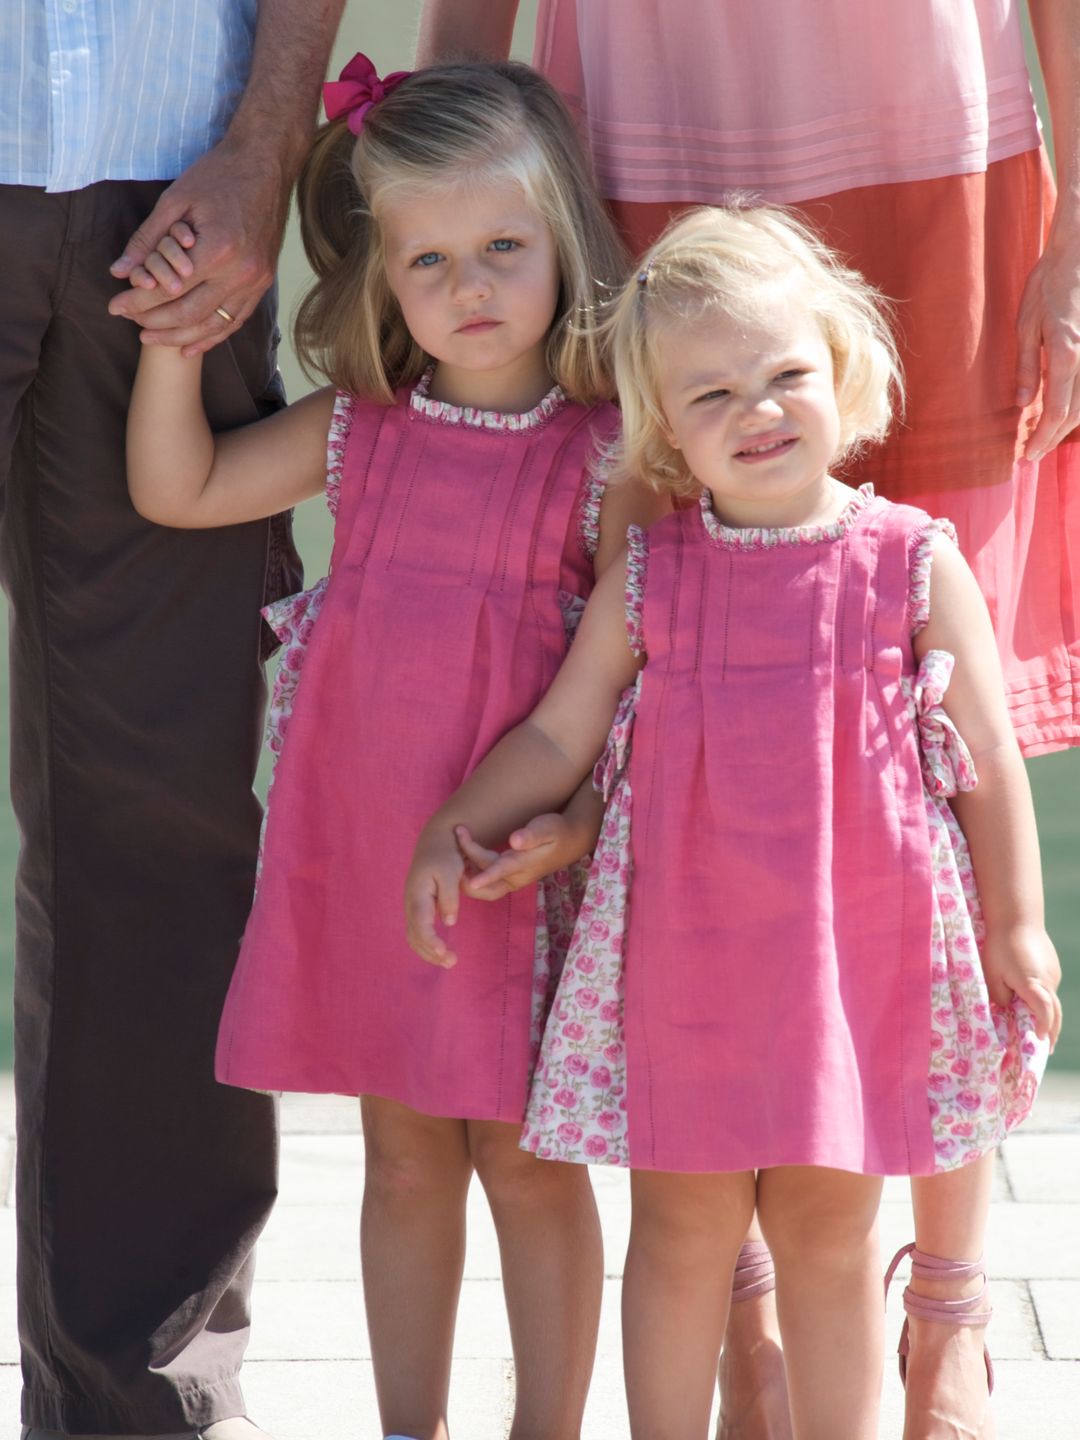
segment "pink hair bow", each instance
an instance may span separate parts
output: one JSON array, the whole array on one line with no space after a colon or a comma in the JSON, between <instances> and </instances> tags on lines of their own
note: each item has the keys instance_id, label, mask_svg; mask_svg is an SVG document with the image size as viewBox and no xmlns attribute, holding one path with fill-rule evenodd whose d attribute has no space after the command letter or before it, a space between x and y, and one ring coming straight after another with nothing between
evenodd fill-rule
<instances>
[{"instance_id":1,"label":"pink hair bow","mask_svg":"<svg viewBox=\"0 0 1080 1440\"><path fill-rule=\"evenodd\" d=\"M348 127L353 134L359 135L367 112L413 72L404 71L394 72L380 79L371 60L359 51L343 69L337 81L323 84L324 105L327 116L330 120L347 117Z\"/></svg>"}]
</instances>

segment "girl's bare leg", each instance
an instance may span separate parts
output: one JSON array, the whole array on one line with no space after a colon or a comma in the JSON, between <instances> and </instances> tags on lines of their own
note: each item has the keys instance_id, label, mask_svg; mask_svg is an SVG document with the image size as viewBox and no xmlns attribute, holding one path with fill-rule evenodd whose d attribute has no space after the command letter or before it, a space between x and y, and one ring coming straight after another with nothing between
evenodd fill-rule
<instances>
[{"instance_id":1,"label":"girl's bare leg","mask_svg":"<svg viewBox=\"0 0 1080 1440\"><path fill-rule=\"evenodd\" d=\"M990 1440L994 1433L983 1352L986 1327L951 1325L910 1317L904 1440ZM983 1255L995 1156L991 1154L974 1163L943 1174L912 1178L911 1186L917 1248L925 1253L954 1261L976 1261ZM936 1299L962 1299L978 1294L984 1282L980 1276L966 1281L913 1279L910 1286L914 1293Z\"/></svg>"},{"instance_id":2,"label":"girl's bare leg","mask_svg":"<svg viewBox=\"0 0 1080 1440\"><path fill-rule=\"evenodd\" d=\"M782 1333L793 1433L797 1440L876 1440L882 1371L883 1324L877 1216L881 1190L881 1179L815 1167L782 1167L760 1172L758 1183L758 1212L762 1229L773 1253L777 1277L777 1305Z\"/></svg>"},{"instance_id":3,"label":"girl's bare leg","mask_svg":"<svg viewBox=\"0 0 1080 1440\"><path fill-rule=\"evenodd\" d=\"M721 1404L716 1440L791 1440L792 1435L784 1364L774 1292L770 1291L740 1300L734 1291L724 1337L719 1369ZM755 1215L745 1241L761 1242L762 1234Z\"/></svg>"},{"instance_id":4,"label":"girl's bare leg","mask_svg":"<svg viewBox=\"0 0 1080 1440\"><path fill-rule=\"evenodd\" d=\"M380 1416L384 1431L425 1440L447 1440L446 1418L454 1328L464 1260L466 1197L472 1170L464 1121L425 1116L391 1100L364 1097L361 1102L366 1152L365 1186L361 1220L361 1252L364 1292Z\"/></svg>"},{"instance_id":5,"label":"girl's bare leg","mask_svg":"<svg viewBox=\"0 0 1080 1440\"><path fill-rule=\"evenodd\" d=\"M539 1160L519 1148L520 1126L490 1122L468 1121L470 1157L486 1193L499 1239L503 1281L512 1339L517 1387L511 1440L578 1440L596 1348L603 1280L602 1237L587 1166Z\"/></svg>"},{"instance_id":6,"label":"girl's bare leg","mask_svg":"<svg viewBox=\"0 0 1080 1440\"><path fill-rule=\"evenodd\" d=\"M634 1440L704 1440L708 1430L736 1258L752 1216L754 1204L754 1172L700 1175L640 1171L632 1173L632 1227L623 1285L623 1328L624 1358L631 1431Z\"/></svg>"}]
</instances>

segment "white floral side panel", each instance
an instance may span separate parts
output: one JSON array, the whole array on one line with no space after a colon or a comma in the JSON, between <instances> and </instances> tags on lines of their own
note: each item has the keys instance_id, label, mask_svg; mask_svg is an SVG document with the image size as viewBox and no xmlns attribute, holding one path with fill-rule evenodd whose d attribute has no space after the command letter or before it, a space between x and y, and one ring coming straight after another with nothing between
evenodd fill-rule
<instances>
[{"instance_id":1,"label":"white floral side panel","mask_svg":"<svg viewBox=\"0 0 1080 1440\"><path fill-rule=\"evenodd\" d=\"M308 644L324 600L328 577L324 577L309 589L280 599L262 609L261 614L282 643L267 714L265 743L273 758L274 767L271 771L261 829L256 875L257 880L262 870L263 847L276 767L292 713ZM328 432L327 453L326 502L331 516L335 521L339 507L344 456L355 407L355 398L340 390L336 396Z\"/></svg>"},{"instance_id":2,"label":"white floral side panel","mask_svg":"<svg viewBox=\"0 0 1080 1440\"><path fill-rule=\"evenodd\" d=\"M266 744L276 760L280 752L293 707L301 670L314 625L322 606L328 579L324 577L308 590L285 597L264 608L261 613L282 644L267 718ZM328 433L327 452L326 502L331 517L336 521L340 500L344 456L352 423L355 403L354 397L340 391L336 395Z\"/></svg>"},{"instance_id":3,"label":"white floral side panel","mask_svg":"<svg viewBox=\"0 0 1080 1440\"><path fill-rule=\"evenodd\" d=\"M628 1166L626 1129L626 1064L623 1037L623 945L628 895L631 794L625 766L638 685L624 692L605 754L597 768L597 782L608 802L585 890L544 1030L520 1145L547 1159Z\"/></svg>"},{"instance_id":4,"label":"white floral side panel","mask_svg":"<svg viewBox=\"0 0 1080 1440\"><path fill-rule=\"evenodd\" d=\"M586 887L590 858L586 856L573 865L546 876L537 886L537 920L534 949L530 1039L534 1073L545 1023L551 1008ZM586 605L585 597L561 589L558 594L567 647L572 643Z\"/></svg>"},{"instance_id":5,"label":"white floral side panel","mask_svg":"<svg viewBox=\"0 0 1080 1440\"><path fill-rule=\"evenodd\" d=\"M266 745L276 759L281 751L292 713L302 668L314 626L322 607L329 578L324 576L310 589L281 599L264 608L262 614L282 643L266 725Z\"/></svg>"},{"instance_id":6,"label":"white floral side panel","mask_svg":"<svg viewBox=\"0 0 1080 1440\"><path fill-rule=\"evenodd\" d=\"M267 714L265 743L273 758L262 821L256 868L256 883L262 874L263 850L277 763L293 711L302 668L315 622L321 610L329 577L323 577L310 589L281 599L263 608L262 615L282 643Z\"/></svg>"},{"instance_id":7,"label":"white floral side panel","mask_svg":"<svg viewBox=\"0 0 1080 1440\"><path fill-rule=\"evenodd\" d=\"M566 943L566 957L556 984L543 986L545 1005L538 1057L520 1145L543 1158L624 1166L629 1164L626 1123L626 1060L623 1036L623 951L630 876L630 830L632 799L627 769L634 715L641 684L640 678L621 698L604 753L594 771L594 785L608 803L583 896ZM628 638L635 655L643 652L642 613L648 547L646 534L637 527L629 527L626 600ZM537 991L542 983L539 969L536 975Z\"/></svg>"},{"instance_id":8,"label":"white floral side panel","mask_svg":"<svg viewBox=\"0 0 1080 1440\"><path fill-rule=\"evenodd\" d=\"M990 1002L978 954L985 927L967 843L947 799L976 786L977 778L971 756L941 704L955 663L952 654L931 649L922 660L914 681L903 684L920 737L932 872L931 959L931 1059L928 1102L938 1171L953 1169L981 1158L1030 1112L1046 1061L1049 1044L1036 1038L1031 1009L1016 996L1005 1009Z\"/></svg>"}]
</instances>

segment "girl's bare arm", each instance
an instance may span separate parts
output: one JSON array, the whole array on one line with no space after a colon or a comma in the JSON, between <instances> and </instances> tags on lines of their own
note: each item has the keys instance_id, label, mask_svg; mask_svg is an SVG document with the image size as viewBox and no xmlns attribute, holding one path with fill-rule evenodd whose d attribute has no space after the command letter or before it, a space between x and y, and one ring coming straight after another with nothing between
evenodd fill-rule
<instances>
[{"instance_id":1,"label":"girl's bare arm","mask_svg":"<svg viewBox=\"0 0 1080 1440\"><path fill-rule=\"evenodd\" d=\"M591 597L574 644L549 691L528 719L507 734L424 828L417 845L406 887L405 908L409 944L425 959L440 965L454 964L455 957L435 930L437 918L451 926L456 919L464 864L455 836L455 827L463 824L482 845L500 844L509 833L532 817L563 805L590 770L603 747L622 691L633 679L641 663L628 646L625 623L625 562L610 566Z\"/></svg>"},{"instance_id":2,"label":"girl's bare arm","mask_svg":"<svg viewBox=\"0 0 1080 1440\"><path fill-rule=\"evenodd\" d=\"M594 847L600 831L605 807L602 797L595 791L590 773L561 811L540 814L509 835L508 848L499 853L478 844L465 826L457 837L470 868L462 887L470 898L492 901L532 883L588 854ZM628 529L632 524L645 529L671 510L671 500L637 478L611 482L604 490L600 513L600 532L595 564L597 580L611 564L623 560Z\"/></svg>"},{"instance_id":3,"label":"girl's bare arm","mask_svg":"<svg viewBox=\"0 0 1080 1440\"><path fill-rule=\"evenodd\" d=\"M971 752L979 782L975 790L957 795L951 803L969 845L987 927L982 959L992 1000L1005 1005L1014 991L1026 1001L1035 1015L1038 1033L1056 1042L1061 1023L1061 1006L1056 994L1060 979L1060 963L1045 929L1039 845L1029 781L1008 714L999 657L986 604L964 559L950 541L939 537L933 551L930 622L915 640L919 657L931 649L947 650L955 656L955 669L943 705Z\"/></svg>"},{"instance_id":4,"label":"girl's bare arm","mask_svg":"<svg viewBox=\"0 0 1080 1440\"><path fill-rule=\"evenodd\" d=\"M210 431L201 397L202 359L185 357L170 347L145 347L141 355L128 418L127 441L128 483L132 501L139 513L159 524L180 528L213 528L271 516L321 492L325 481L326 441L335 395L331 388L320 390L268 418L217 436Z\"/></svg>"}]
</instances>

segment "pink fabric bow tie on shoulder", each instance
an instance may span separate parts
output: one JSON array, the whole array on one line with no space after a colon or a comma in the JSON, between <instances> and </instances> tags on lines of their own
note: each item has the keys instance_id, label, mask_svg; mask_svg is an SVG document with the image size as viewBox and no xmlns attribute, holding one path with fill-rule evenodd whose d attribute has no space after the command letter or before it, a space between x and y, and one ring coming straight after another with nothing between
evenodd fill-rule
<instances>
[{"instance_id":1,"label":"pink fabric bow tie on shoulder","mask_svg":"<svg viewBox=\"0 0 1080 1440\"><path fill-rule=\"evenodd\" d=\"M366 55L358 52L344 67L337 81L324 83L323 94L325 111L329 120L347 117L348 127L353 134L359 135L367 112L413 72L405 71L394 72L380 79L372 62Z\"/></svg>"}]
</instances>

